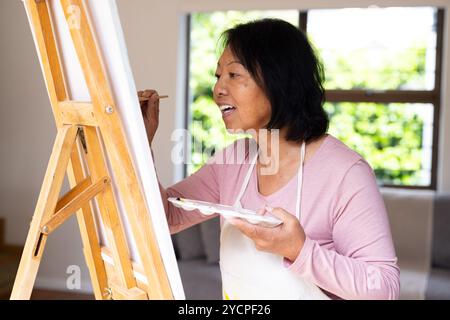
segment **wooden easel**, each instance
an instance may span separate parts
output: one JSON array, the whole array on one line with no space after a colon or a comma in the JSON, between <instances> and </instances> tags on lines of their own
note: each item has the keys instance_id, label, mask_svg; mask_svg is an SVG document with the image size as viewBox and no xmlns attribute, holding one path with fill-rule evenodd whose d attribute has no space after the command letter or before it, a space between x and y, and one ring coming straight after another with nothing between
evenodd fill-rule
<instances>
[{"instance_id":1,"label":"wooden easel","mask_svg":"<svg viewBox=\"0 0 450 320\"><path fill-rule=\"evenodd\" d=\"M63 7L75 6L80 9L81 16L79 28L70 28L71 37L83 71L92 101L82 102L68 100L68 93L55 39L48 3L44 0L24 0L29 13L31 27L34 31L35 39L57 128L57 134L27 238L12 293L11 299L30 299L47 237L76 211L84 252L96 299L173 299L173 295L157 244L151 221L127 145L121 120L115 110L115 105L92 30L88 19L85 5L82 0L60 0ZM106 164L106 154L109 159L126 212L141 261L137 267L131 260L110 177ZM109 248L100 247L92 207L93 198L97 201ZM66 171L72 189L58 200ZM144 282L136 279L135 272L139 272L147 278ZM103 254L113 261L113 265L104 261ZM102 150L101 138L106 150ZM70 18L66 11L66 21Z\"/></svg>"}]
</instances>

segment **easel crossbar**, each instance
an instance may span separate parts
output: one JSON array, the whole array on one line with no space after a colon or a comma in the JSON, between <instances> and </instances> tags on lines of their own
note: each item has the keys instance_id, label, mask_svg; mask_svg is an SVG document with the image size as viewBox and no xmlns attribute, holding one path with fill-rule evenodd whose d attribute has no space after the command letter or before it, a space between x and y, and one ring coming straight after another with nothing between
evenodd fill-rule
<instances>
[{"instance_id":1,"label":"easel crossbar","mask_svg":"<svg viewBox=\"0 0 450 320\"><path fill-rule=\"evenodd\" d=\"M105 189L110 182L110 178L105 177L93 184L91 182L91 177L87 178L75 187L59 200L55 210L55 214L41 226L41 232L47 235L51 233L61 225L73 214Z\"/></svg>"}]
</instances>

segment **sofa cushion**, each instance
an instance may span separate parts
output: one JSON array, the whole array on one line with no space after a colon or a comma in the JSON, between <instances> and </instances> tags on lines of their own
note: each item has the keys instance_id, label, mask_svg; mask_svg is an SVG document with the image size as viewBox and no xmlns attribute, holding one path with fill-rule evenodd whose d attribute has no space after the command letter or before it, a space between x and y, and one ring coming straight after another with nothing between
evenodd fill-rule
<instances>
[{"instance_id":1,"label":"sofa cushion","mask_svg":"<svg viewBox=\"0 0 450 320\"><path fill-rule=\"evenodd\" d=\"M432 268L429 276L427 288L426 293L426 299L437 300L450 300L450 270L446 269L436 268Z\"/></svg>"},{"instance_id":2,"label":"sofa cushion","mask_svg":"<svg viewBox=\"0 0 450 320\"><path fill-rule=\"evenodd\" d=\"M405 263L415 265L420 269L428 268L431 263L432 231L433 223L433 203L435 192L426 190L407 190L383 188L382 193L389 219L395 250L400 263Z\"/></svg>"},{"instance_id":3,"label":"sofa cushion","mask_svg":"<svg viewBox=\"0 0 450 320\"><path fill-rule=\"evenodd\" d=\"M404 300L421 300L425 299L425 293L427 288L427 284L429 273L429 269L425 266L418 265L415 263L402 262L399 263L400 271L400 294L399 299Z\"/></svg>"},{"instance_id":4,"label":"sofa cushion","mask_svg":"<svg viewBox=\"0 0 450 320\"><path fill-rule=\"evenodd\" d=\"M188 259L205 258L205 252L201 236L200 229L200 225L195 225L174 235L173 236L174 244L177 258L182 259Z\"/></svg>"},{"instance_id":5,"label":"sofa cushion","mask_svg":"<svg viewBox=\"0 0 450 320\"><path fill-rule=\"evenodd\" d=\"M220 217L216 217L205 222L201 223L200 227L201 235L202 240L207 260L208 263L218 263L220 255Z\"/></svg>"},{"instance_id":6,"label":"sofa cushion","mask_svg":"<svg viewBox=\"0 0 450 320\"><path fill-rule=\"evenodd\" d=\"M445 268L450 269L450 199L450 194L439 194L435 196L434 211L433 238L432 261L433 266L440 268Z\"/></svg>"},{"instance_id":7,"label":"sofa cushion","mask_svg":"<svg viewBox=\"0 0 450 320\"><path fill-rule=\"evenodd\" d=\"M204 259L193 259L195 260L183 261L185 260L178 261L178 265L185 293L187 299L198 300L196 299L209 300L218 300L222 299L221 275L219 266L215 264L207 264Z\"/></svg>"},{"instance_id":8,"label":"sofa cushion","mask_svg":"<svg viewBox=\"0 0 450 320\"><path fill-rule=\"evenodd\" d=\"M407 190L382 188L382 193L386 207L390 223L392 235L400 269L400 299L424 299L427 286L427 282L431 261L431 253L433 218L433 210L434 192L426 190Z\"/></svg>"}]
</instances>

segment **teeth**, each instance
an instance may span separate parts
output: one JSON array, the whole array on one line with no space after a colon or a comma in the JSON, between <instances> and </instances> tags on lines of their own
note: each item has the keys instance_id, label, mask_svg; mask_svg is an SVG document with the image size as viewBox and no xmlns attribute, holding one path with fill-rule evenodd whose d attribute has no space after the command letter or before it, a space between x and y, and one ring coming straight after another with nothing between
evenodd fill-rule
<instances>
[{"instance_id":1,"label":"teeth","mask_svg":"<svg viewBox=\"0 0 450 320\"><path fill-rule=\"evenodd\" d=\"M235 107L230 105L223 105L219 106L220 110L223 111L231 109L235 109Z\"/></svg>"}]
</instances>

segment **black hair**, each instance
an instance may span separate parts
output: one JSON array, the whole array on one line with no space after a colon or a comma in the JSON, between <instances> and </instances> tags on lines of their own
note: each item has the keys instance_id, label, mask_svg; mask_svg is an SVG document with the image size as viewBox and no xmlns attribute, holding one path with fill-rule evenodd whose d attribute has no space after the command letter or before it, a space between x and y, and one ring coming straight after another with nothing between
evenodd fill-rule
<instances>
[{"instance_id":1,"label":"black hair","mask_svg":"<svg viewBox=\"0 0 450 320\"><path fill-rule=\"evenodd\" d=\"M271 118L265 128L270 129L276 129L287 128L286 140L291 141L310 141L318 138L327 132L329 122L327 114L323 107L324 100L323 75L323 68L314 51L303 32L299 29L287 22L279 19L263 19L243 24L239 24L223 33L221 38L223 48L228 46L241 63L249 72L256 82L263 90L271 103L272 111Z\"/></svg>"}]
</instances>

